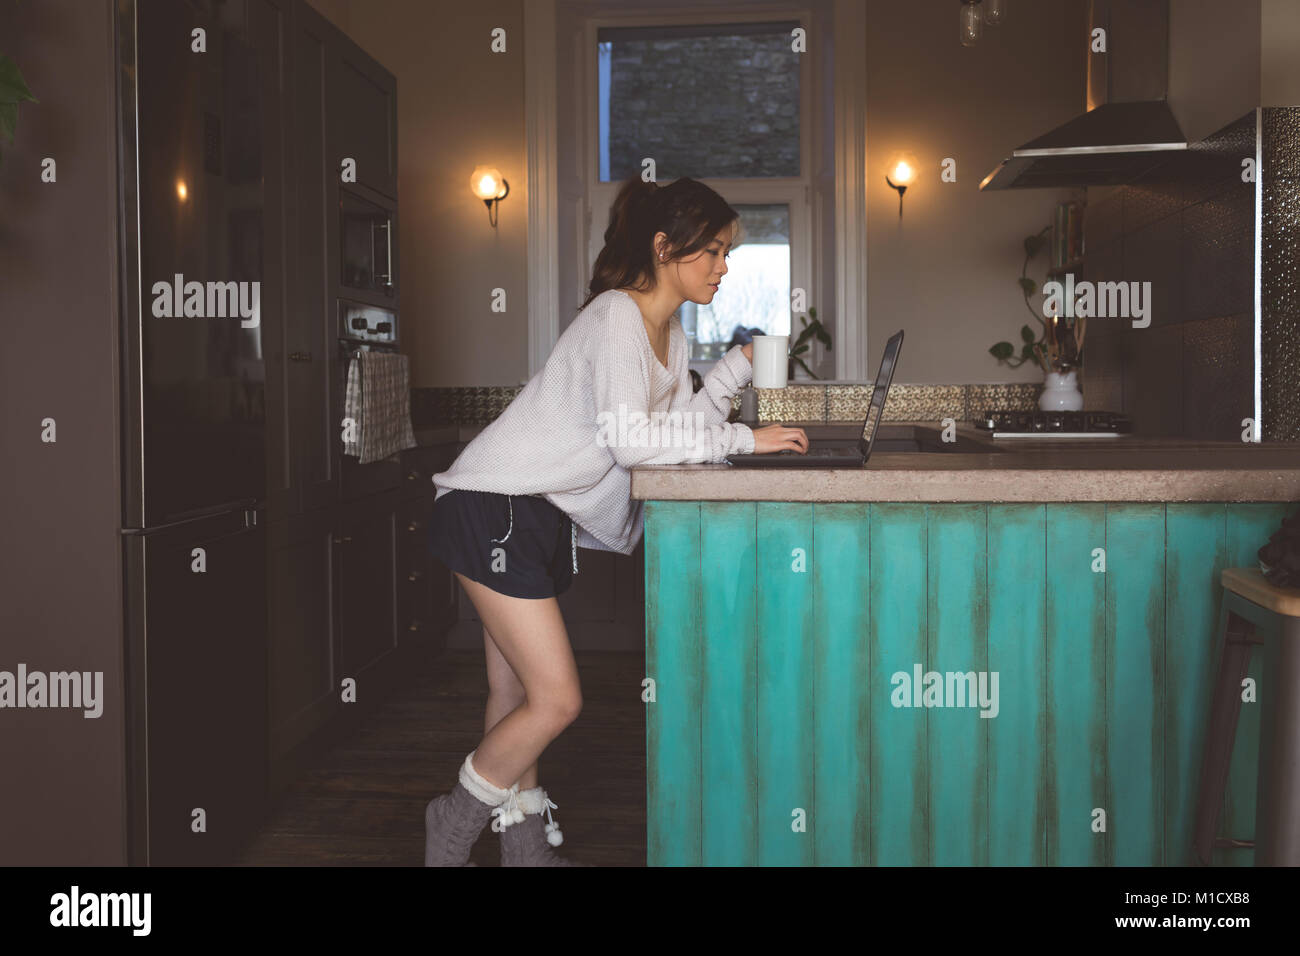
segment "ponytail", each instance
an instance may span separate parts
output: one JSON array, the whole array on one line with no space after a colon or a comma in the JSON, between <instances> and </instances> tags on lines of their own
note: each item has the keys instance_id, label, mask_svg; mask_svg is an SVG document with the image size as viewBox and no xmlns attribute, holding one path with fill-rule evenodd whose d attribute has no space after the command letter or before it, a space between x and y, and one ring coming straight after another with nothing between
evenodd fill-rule
<instances>
[{"instance_id":1,"label":"ponytail","mask_svg":"<svg viewBox=\"0 0 1300 956\"><path fill-rule=\"evenodd\" d=\"M683 176L664 188L634 176L622 185L612 205L603 247L595 263L587 297L578 310L583 309L598 295L610 289L631 288L640 291L652 291L655 286L658 261L653 241L656 234L663 231L667 237L663 263L687 257L701 250L721 231L740 217L714 190L697 181Z\"/></svg>"}]
</instances>

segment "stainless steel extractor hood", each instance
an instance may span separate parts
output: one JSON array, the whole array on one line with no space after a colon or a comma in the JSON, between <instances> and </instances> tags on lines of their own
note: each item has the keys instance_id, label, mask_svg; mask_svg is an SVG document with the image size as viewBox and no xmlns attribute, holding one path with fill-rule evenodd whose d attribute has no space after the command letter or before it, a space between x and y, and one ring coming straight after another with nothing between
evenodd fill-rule
<instances>
[{"instance_id":1,"label":"stainless steel extractor hood","mask_svg":"<svg viewBox=\"0 0 1300 956\"><path fill-rule=\"evenodd\" d=\"M1181 127L1167 101L1168 83L1169 0L1089 0L1088 40L1096 27L1105 30L1106 53L1087 53L1087 89L1083 114L1014 150L980 185L980 189L1121 185L1133 182L1168 157L1169 153L1189 147Z\"/></svg>"}]
</instances>

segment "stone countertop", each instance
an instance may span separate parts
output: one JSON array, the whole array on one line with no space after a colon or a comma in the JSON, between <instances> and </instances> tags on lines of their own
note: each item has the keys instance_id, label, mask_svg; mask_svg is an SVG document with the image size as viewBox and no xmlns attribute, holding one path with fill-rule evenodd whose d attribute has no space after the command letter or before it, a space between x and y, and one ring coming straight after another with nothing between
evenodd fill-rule
<instances>
[{"instance_id":1,"label":"stone countertop","mask_svg":"<svg viewBox=\"0 0 1300 956\"><path fill-rule=\"evenodd\" d=\"M992 439L986 431L958 425L958 442L970 452L873 452L865 469L741 468L724 463L638 466L632 470L632 498L645 500L838 502L845 501L918 502L1068 502L1115 501L1300 502L1300 442L1254 444L1133 437L1069 439ZM810 438L847 437L861 428L860 424L829 425L824 422L783 422L806 430ZM882 431L914 426L937 440L940 427L932 422L885 422Z\"/></svg>"}]
</instances>

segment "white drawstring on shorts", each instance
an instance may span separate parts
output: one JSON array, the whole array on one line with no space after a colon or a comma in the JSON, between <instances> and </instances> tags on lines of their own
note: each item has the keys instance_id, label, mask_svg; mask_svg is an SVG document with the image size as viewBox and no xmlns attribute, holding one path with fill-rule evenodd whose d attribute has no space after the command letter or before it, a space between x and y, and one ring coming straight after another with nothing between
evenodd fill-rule
<instances>
[{"instance_id":1,"label":"white drawstring on shorts","mask_svg":"<svg viewBox=\"0 0 1300 956\"><path fill-rule=\"evenodd\" d=\"M492 542L501 543L507 540L513 528L513 519L512 496L508 496L508 501L510 520L508 531L505 536L499 539L495 538L490 539Z\"/></svg>"},{"instance_id":2,"label":"white drawstring on shorts","mask_svg":"<svg viewBox=\"0 0 1300 956\"><path fill-rule=\"evenodd\" d=\"M574 573L578 573L577 549L576 542L577 530L576 525L570 517L571 529L571 544L572 566ZM513 511L512 500L513 496L508 496L509 518L509 526L506 535L501 538L491 538L490 540L495 543L504 543L509 537L513 528Z\"/></svg>"}]
</instances>

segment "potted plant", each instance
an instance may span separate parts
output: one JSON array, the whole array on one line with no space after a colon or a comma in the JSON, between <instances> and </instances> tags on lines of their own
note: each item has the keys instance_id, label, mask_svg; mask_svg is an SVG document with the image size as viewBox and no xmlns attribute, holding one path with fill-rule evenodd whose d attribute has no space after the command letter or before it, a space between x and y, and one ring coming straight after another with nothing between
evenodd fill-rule
<instances>
[{"instance_id":1,"label":"potted plant","mask_svg":"<svg viewBox=\"0 0 1300 956\"><path fill-rule=\"evenodd\" d=\"M827 349L831 349L831 335L817 318L815 308L810 307L806 316L800 316L803 327L789 349L789 359L788 378L793 381L796 376L796 363L813 379L819 378L804 361L802 356L809 352L814 339L822 344Z\"/></svg>"},{"instance_id":2,"label":"potted plant","mask_svg":"<svg viewBox=\"0 0 1300 956\"><path fill-rule=\"evenodd\" d=\"M1029 264L1048 244L1046 236L1051 227L1046 226L1036 234L1024 238L1025 257L1019 281L1026 307L1039 325L1037 330L1029 325L1022 326L1020 355L1015 357L1015 346L1005 341L997 343L988 350L998 360L1015 369L1032 358L1044 369L1045 386L1039 408L1076 410L1082 407L1082 397L1077 386L1077 369L1081 367L1086 321L1082 316L1069 319L1059 316L1043 317L1030 303L1030 297L1039 291L1037 283L1027 275Z\"/></svg>"}]
</instances>

